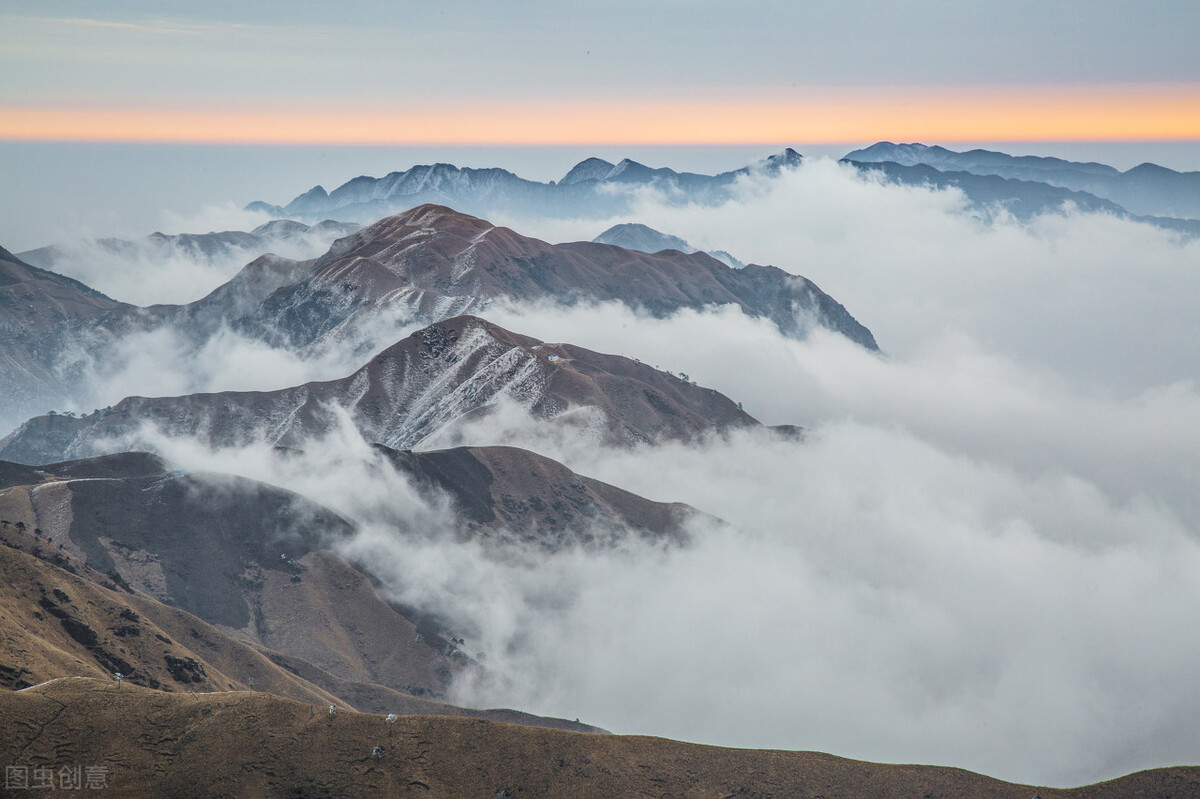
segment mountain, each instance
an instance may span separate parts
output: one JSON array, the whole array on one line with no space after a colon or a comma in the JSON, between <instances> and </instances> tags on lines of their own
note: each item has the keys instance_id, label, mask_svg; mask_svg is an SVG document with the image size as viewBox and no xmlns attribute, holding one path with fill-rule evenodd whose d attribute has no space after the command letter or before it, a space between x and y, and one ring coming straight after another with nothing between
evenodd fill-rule
<instances>
[{"instance_id":1,"label":"mountain","mask_svg":"<svg viewBox=\"0 0 1200 799\"><path fill-rule=\"evenodd\" d=\"M62 407L64 401L92 402L83 390L85 370L109 363L116 339L133 332L145 332L166 326L199 345L224 325L253 311L271 291L302 278L306 263L267 254L256 258L232 279L201 300L185 305L162 305L143 308L115 300L74 279L40 267L0 248L0 383L5 389L5 402L0 404L0 430L51 407ZM284 242L325 242L360 226L329 222L311 226L278 219L247 233L232 232L197 235L164 236L158 233L141 242L107 240L78 246L50 247L23 254L49 267L71 269L76 262L106 251L122 258L156 258L188 257L199 262L253 255Z\"/></svg>"},{"instance_id":2,"label":"mountain","mask_svg":"<svg viewBox=\"0 0 1200 799\"><path fill-rule=\"evenodd\" d=\"M585 181L602 181L613 171L615 165L605 160L594 157L590 157L573 166L559 181L559 185L573 185Z\"/></svg>"},{"instance_id":3,"label":"mountain","mask_svg":"<svg viewBox=\"0 0 1200 799\"><path fill-rule=\"evenodd\" d=\"M1129 797L1195 797L1200 795L1200 767L1160 768L1081 788L1054 789L1014 784L955 768L869 763L820 753L726 749L641 736L600 735L506 724L488 720L431 716L401 716L388 723L382 715L344 711L331 715L323 704L245 691L170 694L93 679L65 679L15 692L0 692L0 714L13 722L0 726L0 751L10 752L16 775L60 777L34 771L39 764L81 766L82 774L121 796L294 796L313 797L417 795L509 799L517 797L793 797L797 799L891 799L895 797L958 797L998 799L1125 799Z\"/></svg>"},{"instance_id":4,"label":"mountain","mask_svg":"<svg viewBox=\"0 0 1200 799\"><path fill-rule=\"evenodd\" d=\"M938 189L959 188L978 210L988 215L998 208L1025 222L1041 214L1061 212L1064 205L1069 204L1084 212L1100 212L1129 217L1125 209L1117 204L1090 194L1050 185L1042 182L1007 178L994 175L979 175L964 171L945 171L925 164L903 165L892 162L864 162L846 161L858 168L882 173L890 182Z\"/></svg>"},{"instance_id":5,"label":"mountain","mask_svg":"<svg viewBox=\"0 0 1200 799\"><path fill-rule=\"evenodd\" d=\"M666 250L674 250L686 253L696 252L698 250L681 238L661 232L642 224L632 223L626 223L611 226L593 239L594 243L608 244L646 253L655 253Z\"/></svg>"},{"instance_id":6,"label":"mountain","mask_svg":"<svg viewBox=\"0 0 1200 799\"><path fill-rule=\"evenodd\" d=\"M666 250L674 250L685 253L695 253L697 249L681 238L661 232L642 224L634 223L625 223L612 226L594 238L592 242L618 246L625 249L649 253L656 253ZM744 268L745 264L724 251L708 251L707 254L733 268Z\"/></svg>"},{"instance_id":7,"label":"mountain","mask_svg":"<svg viewBox=\"0 0 1200 799\"><path fill-rule=\"evenodd\" d=\"M716 203L728 198L737 179L754 173L772 175L801 163L802 156L790 147L755 164L713 176L650 167L627 158L616 164L597 158L588 158L573 167L560 181L546 183L524 180L508 170L463 168L444 163L416 166L378 178L358 176L330 192L318 185L281 207L256 200L246 208L282 217L307 219L329 217L366 223L425 203L448 205L469 213L484 216L494 213L531 213L555 217L606 217L629 211L632 189L650 188L662 191L669 197L684 195L689 202Z\"/></svg>"},{"instance_id":8,"label":"mountain","mask_svg":"<svg viewBox=\"0 0 1200 799\"><path fill-rule=\"evenodd\" d=\"M0 382L5 396L0 416L13 419L44 410L47 397L68 395L75 376L73 350L85 348L91 331L99 321L111 314L118 314L132 309L75 280L29 265L0 247Z\"/></svg>"},{"instance_id":9,"label":"mountain","mask_svg":"<svg viewBox=\"0 0 1200 799\"><path fill-rule=\"evenodd\" d=\"M618 302L662 316L679 309L733 303L750 315L770 318L788 335L803 337L815 324L831 329L874 351L878 348L870 331L809 280L773 267L752 265L736 270L706 255L669 252L650 254L587 242L552 245L444 207L430 205L387 218L336 241L321 258L298 262L268 253L254 260L222 286L194 303L141 308L110 299L77 281L28 265L6 252L0 259L0 374L12 399L0 408L0 430L51 407L98 405L84 376L123 370L121 341L129 335L167 331L182 348L181 359L201 350L210 338L226 328L306 356L337 350L365 356L378 350L378 328L434 322L459 314L480 312L498 301Z\"/></svg>"},{"instance_id":10,"label":"mountain","mask_svg":"<svg viewBox=\"0 0 1200 799\"><path fill-rule=\"evenodd\" d=\"M180 259L200 264L233 261L244 263L268 252L283 250L283 254L295 256L313 247L325 250L332 241L355 231L361 225L327 220L310 225L291 220L276 219L259 226L251 231L226 231L201 234L165 234L157 232L137 241L113 238L54 245L18 253L17 257L29 264L48 270L70 273L81 273L79 261L106 255L117 261L127 260L159 261Z\"/></svg>"},{"instance_id":11,"label":"mountain","mask_svg":"<svg viewBox=\"0 0 1200 799\"><path fill-rule=\"evenodd\" d=\"M674 252L647 254L607 245L584 242L553 245L442 206L424 205L379 221L335 243L328 253L315 261L307 279L273 292L242 328L267 340L299 348L312 345L324 337L350 335L368 319L380 315L433 322L454 314L476 313L497 300L577 302L615 301L659 315L714 304L735 304L747 314L771 319L786 334L802 338L814 324L839 332L870 350L879 349L870 331L809 280L774 267L751 265L737 271L706 255Z\"/></svg>"},{"instance_id":12,"label":"mountain","mask_svg":"<svg viewBox=\"0 0 1200 799\"><path fill-rule=\"evenodd\" d=\"M0 575L6 588L0 595L0 685L13 691L50 679L76 675L110 680L119 671L129 682L162 691L246 689L252 683L277 695L305 701L344 704L332 695L297 679L254 649L223 634L200 619L122 587L109 576L90 567L34 533L18 531L12 524L0 524Z\"/></svg>"},{"instance_id":13,"label":"mountain","mask_svg":"<svg viewBox=\"0 0 1200 799\"><path fill-rule=\"evenodd\" d=\"M1032 156L1012 156L1004 153L979 149L963 152L956 152L939 146L880 142L867 148L848 153L843 160L862 164L888 162L909 167L925 165L943 172L962 172L978 175L990 175L1025 182L1037 182L1110 201L1133 216L1200 220L1200 172L1178 172L1148 162L1123 172L1102 164Z\"/></svg>"},{"instance_id":14,"label":"mountain","mask_svg":"<svg viewBox=\"0 0 1200 799\"><path fill-rule=\"evenodd\" d=\"M0 461L0 528L6 542L94 584L74 607L95 606L96 584L135 609L135 616L154 616L170 638L194 647L205 634L182 633L179 612L189 614L227 636L261 650L276 664L356 706L385 704L390 694L440 699L457 673L480 666L451 621L386 600L370 563L351 563L337 552L356 532L354 525L313 501L271 485L223 474L180 472L149 453L119 454L47 465L33 470ZM399 516L391 524L392 535L450 535L519 542L546 549L579 543L598 544L631 533L676 544L686 539L685 522L700 514L686 505L656 503L575 473L550 459L512 447L461 448L423 453L399 452L380 447L376 470L396 469L433 508L447 498L452 516L445 530L409 530ZM76 636L85 646L96 646L106 628L117 638L104 651L101 665L155 688L171 684L155 671L135 670L128 643L148 643L155 631L126 629L119 620L97 624L77 614L65 631L91 629ZM54 671L30 667L30 649L7 653L0 645L0 674L29 683ZM85 593L77 584L65 592L76 597ZM178 611L151 610L154 602Z\"/></svg>"},{"instance_id":15,"label":"mountain","mask_svg":"<svg viewBox=\"0 0 1200 799\"><path fill-rule=\"evenodd\" d=\"M552 550L568 543L602 544L606 536L632 531L650 539L679 542L686 540L686 522L701 515L692 507L679 503L659 503L575 473L558 462L516 447L488 446L417 452L392 450L383 446L376 448L398 472L409 477L428 498L437 492L452 499L461 532L477 537L513 539Z\"/></svg>"},{"instance_id":16,"label":"mountain","mask_svg":"<svg viewBox=\"0 0 1200 799\"><path fill-rule=\"evenodd\" d=\"M99 678L111 684L115 671L123 674L124 689L136 684L159 692L200 693L257 690L305 703L381 713L455 715L597 732L588 725L505 710L470 710L422 698L438 694L446 679L433 668L460 667L447 640L423 621L425 635L418 639L415 625L377 597L368 578L326 550L282 568L267 561L264 570L280 572L289 591L258 590L263 600L258 619L271 627L270 642L313 654L313 660L350 676L342 678L306 659L265 646L261 638L218 625L155 598L162 584L145 576L148 567L169 563L162 571L171 572L180 566L171 546L137 550L110 542L109 547L126 553L117 569L102 572L86 561L73 537L78 522L62 530L62 512L43 509L39 515L0 521L0 578L6 588L0 596L0 686L4 693L63 678ZM97 478L70 478L67 473L143 474L150 462L145 456L130 454L99 461L57 465L41 475L41 489L70 494ZM30 487L0 491L1 516L21 516L13 498ZM139 521L139 530L167 541L180 537L167 526L153 527ZM71 507L101 513L93 494L73 497ZM381 675L400 674L399 689L370 681L372 668ZM101 486L124 487L122 478L103 478ZM255 593L244 584L234 589L235 596ZM206 564L198 562L202 570L189 576L194 584L203 576ZM243 571L263 570L253 561ZM199 509L197 502L175 510Z\"/></svg>"},{"instance_id":17,"label":"mountain","mask_svg":"<svg viewBox=\"0 0 1200 799\"><path fill-rule=\"evenodd\" d=\"M129 397L111 407L80 417L49 415L31 419L0 442L0 459L35 464L89 456L102 447L125 449L148 445L141 427L150 423L162 434L200 439L210 446L240 446L255 442L302 448L307 440L330 432L339 422L335 408L345 412L366 440L400 450L426 446L431 442L453 440L454 430L464 423L485 417L502 399L519 404L534 416L602 442L625 444L694 438L708 431L758 424L725 396L624 357L597 353L568 344L549 344L510 332L476 317L462 316L424 328L380 353L347 378L268 392L230 392L157 398Z\"/></svg>"},{"instance_id":18,"label":"mountain","mask_svg":"<svg viewBox=\"0 0 1200 799\"><path fill-rule=\"evenodd\" d=\"M957 152L937 145L931 146L918 143L896 144L889 142L879 142L866 148L852 151L844 156L844 160L863 162L891 162L907 166L925 164L943 171L965 171L977 174L992 174L1024 180L1038 180L1046 183L1046 177L1068 173L1110 177L1121 173L1112 167L1094 162L1074 162L1053 157L1013 156L1000 152L976 149L965 152Z\"/></svg>"}]
</instances>

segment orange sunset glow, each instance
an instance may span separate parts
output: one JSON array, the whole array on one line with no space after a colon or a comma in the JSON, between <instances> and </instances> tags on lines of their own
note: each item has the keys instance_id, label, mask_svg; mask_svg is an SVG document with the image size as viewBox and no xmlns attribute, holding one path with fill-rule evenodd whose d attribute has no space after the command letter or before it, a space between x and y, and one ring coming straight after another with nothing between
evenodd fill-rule
<instances>
[{"instance_id":1,"label":"orange sunset glow","mask_svg":"<svg viewBox=\"0 0 1200 799\"><path fill-rule=\"evenodd\" d=\"M1015 88L956 90L831 90L792 99L757 99L704 102L530 102L430 105L391 110L272 110L0 107L0 140L383 145L420 144L732 144L788 141L833 142L873 139L958 141L985 140L1103 141L1200 139L1200 84L1037 89Z\"/></svg>"}]
</instances>

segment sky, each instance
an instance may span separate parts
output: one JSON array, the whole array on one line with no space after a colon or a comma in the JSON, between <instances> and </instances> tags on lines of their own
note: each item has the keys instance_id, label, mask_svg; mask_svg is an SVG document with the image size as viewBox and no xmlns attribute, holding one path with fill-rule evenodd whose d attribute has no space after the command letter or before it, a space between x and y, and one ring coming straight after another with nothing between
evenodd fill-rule
<instances>
[{"instance_id":1,"label":"sky","mask_svg":"<svg viewBox=\"0 0 1200 799\"><path fill-rule=\"evenodd\" d=\"M859 0L817 3L611 0L580 5L548 2L400 4L371 0L352 4L183 2L44 3L9 0L0 14L0 137L24 139L300 142L353 144L735 143L846 141L874 138L998 139L1192 139L1200 137L1200 62L1193 47L1200 9L1186 0L1131 4L1117 0L1011 3Z\"/></svg>"},{"instance_id":2,"label":"sky","mask_svg":"<svg viewBox=\"0 0 1200 799\"><path fill-rule=\"evenodd\" d=\"M17 252L77 236L139 236L174 225L217 221L209 206L262 199L282 203L319 183L330 188L360 174L378 175L438 160L474 167L502 166L531 179L553 180L584 157L638 157L653 165L709 172L732 169L791 145L806 154L835 156L876 141L918 141L1098 160L1126 169L1148 159L1178 170L1200 170L1200 60L1191 35L1200 28L1200 6L1186 0L1132 4L1119 0L1009 3L859 0L817 3L605 0L581 5L548 2L401 4L371 0L351 4L109 1L0 2L0 176L9 188L0 202L0 245Z\"/></svg>"}]
</instances>

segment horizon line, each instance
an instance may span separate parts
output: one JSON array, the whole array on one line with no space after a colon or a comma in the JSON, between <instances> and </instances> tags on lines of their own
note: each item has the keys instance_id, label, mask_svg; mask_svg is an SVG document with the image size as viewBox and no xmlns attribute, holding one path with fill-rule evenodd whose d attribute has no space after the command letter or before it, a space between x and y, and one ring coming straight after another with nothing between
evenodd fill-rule
<instances>
[{"instance_id":1,"label":"horizon line","mask_svg":"<svg viewBox=\"0 0 1200 799\"><path fill-rule=\"evenodd\" d=\"M822 94L798 100L752 98L694 102L580 102L528 101L414 105L401 110L343 107L321 112L299 107L278 109L0 106L0 141L263 145L401 146L762 146L788 142L840 144L868 141L1009 142L1075 142L1200 141L1200 83L1181 86L1095 87L1090 91L1049 86L1033 92L1011 87L984 92L946 89L911 92Z\"/></svg>"}]
</instances>

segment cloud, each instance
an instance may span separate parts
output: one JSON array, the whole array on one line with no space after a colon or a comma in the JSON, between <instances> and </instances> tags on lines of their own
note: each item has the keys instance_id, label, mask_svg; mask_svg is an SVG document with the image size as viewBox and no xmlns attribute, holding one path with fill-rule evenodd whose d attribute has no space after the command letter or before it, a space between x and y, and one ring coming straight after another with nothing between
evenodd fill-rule
<instances>
[{"instance_id":1,"label":"cloud","mask_svg":"<svg viewBox=\"0 0 1200 799\"><path fill-rule=\"evenodd\" d=\"M1200 548L1194 531L1159 501L1119 501L1083 477L1063 472L1027 476L995 462L949 453L903 429L844 420L822 424L801 444L750 431L697 444L624 451L546 437L531 423L527 443L555 453L581 472L664 499L688 501L733 523L737 527L694 526L691 545L663 548L629 535L611 548L572 548L553 553L517 545L494 546L454 537L446 504L419 496L347 427L286 458L264 447L213 453L183 441L160 442L157 447L186 467L231 471L285 486L328 505L359 523L359 534L341 550L378 573L389 596L444 618L488 670L468 672L455 686L456 701L582 718L618 732L655 734L715 744L819 750L874 760L947 764L1037 784L1080 784L1151 766L1194 761L1200 742L1193 723L1200 700L1192 672L1200 640L1189 633L1200 591Z\"/></svg>"},{"instance_id":2,"label":"cloud","mask_svg":"<svg viewBox=\"0 0 1200 799\"><path fill-rule=\"evenodd\" d=\"M350 337L329 340L319 350L300 352L267 343L223 326L199 341L170 326L120 335L102 347L81 348L65 357L62 368L78 374L75 396L60 409L83 413L114 404L129 396L153 397L229 391L271 391L315 381L327 381L346 377L383 349L410 334L416 326L399 319L379 318L362 323Z\"/></svg>"},{"instance_id":3,"label":"cloud","mask_svg":"<svg viewBox=\"0 0 1200 799\"><path fill-rule=\"evenodd\" d=\"M68 240L56 245L58 256L48 269L78 280L115 299L137 305L188 303L200 298L227 281L255 255L240 249L216 258L204 257L175 248L157 246L148 240L134 241L129 247L112 248L94 239Z\"/></svg>"},{"instance_id":4,"label":"cloud","mask_svg":"<svg viewBox=\"0 0 1200 799\"><path fill-rule=\"evenodd\" d=\"M629 451L548 436L531 423L523 435L509 418L502 434L478 427L479 440L522 443L563 460L575 470L658 499L689 502L732 523L735 528L695 529L691 546L676 550L653 549L630 539L613 551L497 554L470 544L426 541L416 548L382 537L365 543L366 560L392 576L405 601L430 608L468 630L468 646L485 652L490 675L471 674L457 686L456 700L469 704L514 706L552 715L584 718L618 732L654 734L723 745L814 749L873 760L939 763L1038 784L1082 784L1145 767L1194 761L1200 744L1193 722L1200 700L1190 668L1200 646L1188 631L1200 589L1200 546L1185 484L1156 488L1149 479L1113 490L1061 465L1021 470L997 455L956 453L894 423L878 424L846 419L818 422L801 445L750 432L708 442ZM1181 447L1169 464L1194 470L1195 456ZM1154 410L1128 407L1130 417Z\"/></svg>"},{"instance_id":5,"label":"cloud","mask_svg":"<svg viewBox=\"0 0 1200 799\"><path fill-rule=\"evenodd\" d=\"M568 341L600 351L625 354L666 370L688 373L693 379L743 402L746 410L767 424L790 424L811 427L845 419L908 430L950 453L996 462L1029 476L1064 469L1081 474L1119 496L1165 496L1200 529L1200 504L1191 500L1191 486L1200 464L1200 395L1191 381L1148 387L1130 396L1098 392L1038 367L1031 367L989 351L962 332L947 333L923 343L909 358L875 355L834 334L816 332L803 342L784 338L768 321L748 318L730 306L704 312L684 311L668 319L657 319L611 304L571 309L511 306L488 314L498 323L543 339Z\"/></svg>"},{"instance_id":6,"label":"cloud","mask_svg":"<svg viewBox=\"0 0 1200 799\"><path fill-rule=\"evenodd\" d=\"M487 661L511 682L506 687L463 685L467 700L506 700L537 711L586 718L620 732L644 732L725 745L814 749L870 759L951 764L1023 781L1080 783L1149 765L1193 761L1198 741L1192 723L1198 697L1187 665L1198 648L1186 629L1196 593L1197 548L1177 524L1147 508L1115 508L1071 480L1033 484L991 467L944 454L902 433L851 425L828 428L805 447L750 438L696 452L671 448L610 463L612 473L712 509L739 524L743 533L699 533L691 548L670 552L571 553L531 568L496 565L486 581L466 570L462 580L505 587L491 598L521 620L518 632L483 645L511 657ZM1091 516L1112 521L1122 540L1108 547L1070 546L1061 540L1079 535L1072 524ZM1029 496L1039 501L1026 507L1006 503ZM462 587L456 581L442 589L443 597Z\"/></svg>"},{"instance_id":7,"label":"cloud","mask_svg":"<svg viewBox=\"0 0 1200 799\"><path fill-rule=\"evenodd\" d=\"M679 205L645 192L632 214L599 221L511 219L513 227L554 241L590 239L613 223L635 221L678 235L700 249L725 249L747 263L771 264L812 279L873 331L883 350L907 357L947 332L961 331L990 351L1086 384L1095 390L1135 391L1148 385L1193 378L1200 373L1200 339L1191 334L1200 297L1200 239L1182 245L1175 236L1148 225L1077 211L1046 215L1025 226L1001 217L991 224L971 213L961 192L890 185L824 158L815 158L774 181L747 177L734 200L715 206Z\"/></svg>"},{"instance_id":8,"label":"cloud","mask_svg":"<svg viewBox=\"0 0 1200 799\"><path fill-rule=\"evenodd\" d=\"M520 599L521 633L488 643L513 658L488 662L505 680L460 685L465 701L519 704L542 712L584 717L622 732L646 732L728 745L812 748L871 759L944 763L1021 781L1077 785L1141 768L1196 760L1200 741L1192 723L1200 704L1188 667L1197 653L1188 609L1199 598L1194 570L1200 555L1200 400L1196 338L1186 333L1200 299L1199 248L1153 227L1069 209L1025 223L974 216L959 193L883 185L833 164L816 162L773 185L748 183L739 200L714 209L647 202L630 218L684 237L812 277L874 330L886 354L873 355L832 334L795 342L729 307L657 319L614 305L573 308L514 306L494 309L488 317L522 333L628 355L718 388L767 423L800 424L811 431L801 446L746 434L705 444L621 453L549 434L506 413L461 432L464 442L524 444L587 474L657 499L689 502L734 524L739 533L709 532L682 552L571 556L504 574L501 604ZM560 223L542 230L548 239L589 237ZM558 597L543 613L538 597Z\"/></svg>"},{"instance_id":9,"label":"cloud","mask_svg":"<svg viewBox=\"0 0 1200 799\"><path fill-rule=\"evenodd\" d=\"M162 232L169 234L188 233L200 233L229 230L250 230L271 220L271 216L265 212L248 210L230 201L207 204L196 211L184 214L165 209L162 214Z\"/></svg>"},{"instance_id":10,"label":"cloud","mask_svg":"<svg viewBox=\"0 0 1200 799\"><path fill-rule=\"evenodd\" d=\"M298 260L313 258L325 252L338 233L317 230L296 234L285 239L271 238L241 243L233 239L203 243L145 237L126 241L103 240L89 237L68 238L56 244L57 255L50 269L78 280L116 299L137 305L182 304L199 299L226 282L253 259L267 252ZM249 212L227 202L208 205L193 214L183 215L168 211L163 212L161 232L170 235L252 230L271 219L267 214Z\"/></svg>"},{"instance_id":11,"label":"cloud","mask_svg":"<svg viewBox=\"0 0 1200 799\"><path fill-rule=\"evenodd\" d=\"M1188 633L1200 593L1200 526L1193 498L1200 398L1181 386L1129 400L1097 400L985 353L948 346L912 363L874 356L831 335L794 343L729 308L656 320L606 305L553 316L545 307L526 318L580 338L620 335L665 369L688 370L704 385L703 362L717 378L762 373L737 385L747 404L810 428L802 444L748 431L698 444L611 450L536 423L514 403L459 433L464 442L521 444L563 461L577 471L659 500L688 502L733 524L733 528L696 527L687 548L659 548L629 536L612 549L578 548L551 554L518 546L487 546L453 537L445 503L429 503L375 458L349 428L306 447L312 457L280 459L266 448L212 453L181 441L153 445L187 467L242 473L301 492L358 522L361 532L342 552L377 571L391 597L443 617L483 657L487 672L469 672L455 687L456 701L582 718L620 732L654 734L724 745L815 749L866 759L955 765L1026 783L1080 784L1151 766L1194 761L1200 745L1193 721L1200 704L1192 673L1200 638ZM1093 425L1116 437L1097 441Z\"/></svg>"}]
</instances>

